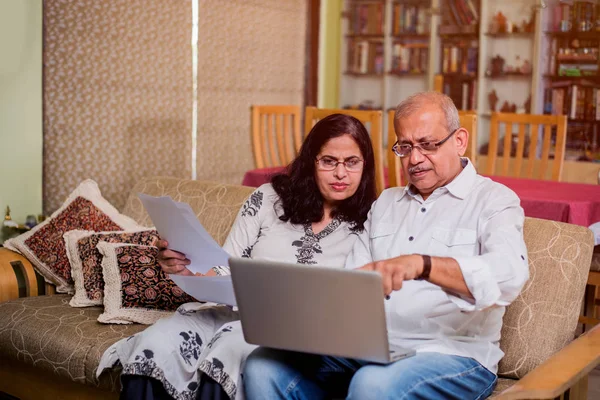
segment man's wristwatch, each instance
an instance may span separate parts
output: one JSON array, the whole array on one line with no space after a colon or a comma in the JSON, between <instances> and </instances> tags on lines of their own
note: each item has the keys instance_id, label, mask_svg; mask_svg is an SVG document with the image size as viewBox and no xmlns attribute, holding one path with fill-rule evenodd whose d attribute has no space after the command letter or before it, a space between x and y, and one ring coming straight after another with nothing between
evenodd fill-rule
<instances>
[{"instance_id":1,"label":"man's wristwatch","mask_svg":"<svg viewBox=\"0 0 600 400\"><path fill-rule=\"evenodd\" d=\"M423 260L423 268L422 272L420 276L415 279L417 280L428 280L430 275L431 269L431 257L427 255L421 255L421 256Z\"/></svg>"}]
</instances>

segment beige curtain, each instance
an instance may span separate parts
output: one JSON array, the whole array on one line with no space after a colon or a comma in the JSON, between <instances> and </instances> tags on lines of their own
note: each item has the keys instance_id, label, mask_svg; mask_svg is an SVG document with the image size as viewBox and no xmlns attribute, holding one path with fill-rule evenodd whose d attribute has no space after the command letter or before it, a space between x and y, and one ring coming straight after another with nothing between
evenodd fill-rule
<instances>
[{"instance_id":1,"label":"beige curtain","mask_svg":"<svg viewBox=\"0 0 600 400\"><path fill-rule=\"evenodd\" d=\"M197 157L197 179L208 179L240 184L245 171L254 167L250 137L250 105L255 104L303 104L307 4L307 0L231 0L225 1L199 0L199 38Z\"/></svg>"},{"instance_id":2,"label":"beige curtain","mask_svg":"<svg viewBox=\"0 0 600 400\"><path fill-rule=\"evenodd\" d=\"M143 176L162 175L188 178L192 176L193 106L197 99L196 161L196 178L240 184L244 172L253 167L250 137L250 104L303 104L305 56L306 0L45 0L44 5L44 212L48 214L57 209L69 192L87 177L98 181L104 196L120 210L133 184ZM198 3L198 91L193 93L192 2Z\"/></svg>"},{"instance_id":3,"label":"beige curtain","mask_svg":"<svg viewBox=\"0 0 600 400\"><path fill-rule=\"evenodd\" d=\"M190 178L191 174L192 59L191 50L192 9L190 1L167 0L45 0L44 5L44 48L43 52L44 102L44 177L43 182L44 210L47 214L57 209L71 190L83 179L92 178L98 182L105 197L118 208L122 208L129 190L139 178L149 175L165 175Z\"/></svg>"}]
</instances>

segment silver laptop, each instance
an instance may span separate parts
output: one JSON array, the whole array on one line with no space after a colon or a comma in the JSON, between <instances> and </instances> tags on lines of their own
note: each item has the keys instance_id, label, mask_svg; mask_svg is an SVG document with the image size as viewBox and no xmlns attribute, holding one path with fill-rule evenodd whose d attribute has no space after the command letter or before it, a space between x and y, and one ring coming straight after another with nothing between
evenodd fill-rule
<instances>
[{"instance_id":1,"label":"silver laptop","mask_svg":"<svg viewBox=\"0 0 600 400\"><path fill-rule=\"evenodd\" d=\"M380 363L389 363L413 355L413 350L390 347L387 334L383 289L381 277L378 273L343 269L300 265L243 258L229 258L229 265L231 269L234 290L245 339L249 343L280 349L344 357Z\"/></svg>"}]
</instances>

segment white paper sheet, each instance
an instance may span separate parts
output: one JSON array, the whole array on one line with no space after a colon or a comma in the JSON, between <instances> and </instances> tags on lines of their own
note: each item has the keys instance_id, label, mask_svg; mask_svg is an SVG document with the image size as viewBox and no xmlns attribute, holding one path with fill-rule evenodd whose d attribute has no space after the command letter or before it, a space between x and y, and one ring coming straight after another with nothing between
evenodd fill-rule
<instances>
[{"instance_id":1,"label":"white paper sheet","mask_svg":"<svg viewBox=\"0 0 600 400\"><path fill-rule=\"evenodd\" d=\"M237 306L232 283L231 276L195 276L169 275L170 278L184 291L198 300L230 305Z\"/></svg>"},{"instance_id":2,"label":"white paper sheet","mask_svg":"<svg viewBox=\"0 0 600 400\"><path fill-rule=\"evenodd\" d=\"M187 268L193 272L207 273L213 266L228 266L229 254L218 245L198 220L188 204L176 202L169 197L154 197L139 193L138 195L149 215L159 235L169 243L169 248L183 253L192 262Z\"/></svg>"}]
</instances>

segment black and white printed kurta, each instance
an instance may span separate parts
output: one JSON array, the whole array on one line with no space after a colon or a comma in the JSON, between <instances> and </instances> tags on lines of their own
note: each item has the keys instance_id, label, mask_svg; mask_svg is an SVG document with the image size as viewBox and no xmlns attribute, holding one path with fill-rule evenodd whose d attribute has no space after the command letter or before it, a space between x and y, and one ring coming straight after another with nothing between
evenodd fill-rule
<instances>
[{"instance_id":1,"label":"black and white printed kurta","mask_svg":"<svg viewBox=\"0 0 600 400\"><path fill-rule=\"evenodd\" d=\"M256 347L244 341L238 314L229 307L210 303L190 303L182 306L171 316L160 320L140 333L117 342L104 353L96 375L118 363L123 366L123 373L148 376L161 381L169 394L177 399L194 399L203 374L208 375L221 385L230 398L244 398L240 374L247 355ZM351 230L348 223L334 220L320 232L314 234L310 224L303 226L281 221L278 217L282 214L279 198L270 184L265 184L255 190L242 207L223 247L231 256L342 268L357 237Z\"/></svg>"}]
</instances>

